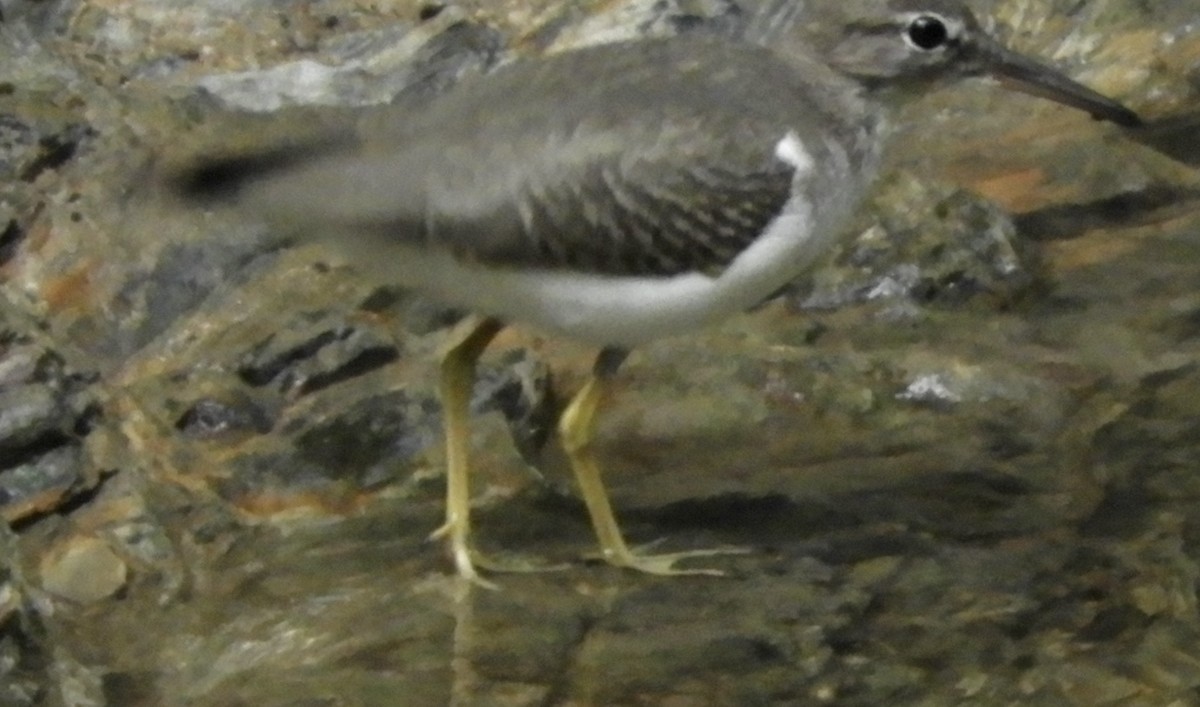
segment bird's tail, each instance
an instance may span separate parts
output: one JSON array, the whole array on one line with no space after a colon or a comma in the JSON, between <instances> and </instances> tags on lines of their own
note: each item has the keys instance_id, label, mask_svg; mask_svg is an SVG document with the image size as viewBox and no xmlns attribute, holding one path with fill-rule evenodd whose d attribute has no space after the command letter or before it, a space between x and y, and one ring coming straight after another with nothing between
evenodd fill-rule
<instances>
[{"instance_id":1,"label":"bird's tail","mask_svg":"<svg viewBox=\"0 0 1200 707\"><path fill-rule=\"evenodd\" d=\"M248 185L288 171L297 166L346 147L349 140L326 139L299 144L278 145L255 151L203 157L168 171L165 181L170 192L186 201L203 204L234 202Z\"/></svg>"}]
</instances>

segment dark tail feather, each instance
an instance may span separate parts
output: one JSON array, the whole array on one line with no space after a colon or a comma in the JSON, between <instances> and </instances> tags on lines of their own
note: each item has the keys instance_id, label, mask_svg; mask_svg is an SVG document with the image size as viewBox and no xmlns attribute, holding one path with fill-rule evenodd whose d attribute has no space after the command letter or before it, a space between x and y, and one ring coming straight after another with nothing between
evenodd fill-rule
<instances>
[{"instance_id":1,"label":"dark tail feather","mask_svg":"<svg viewBox=\"0 0 1200 707\"><path fill-rule=\"evenodd\" d=\"M215 202L235 199L246 185L263 178L282 172L319 156L326 154L346 145L346 141L333 140L319 143L302 145L285 145L254 153L203 158L171 174L167 179L168 185L172 192L186 200L198 202Z\"/></svg>"}]
</instances>

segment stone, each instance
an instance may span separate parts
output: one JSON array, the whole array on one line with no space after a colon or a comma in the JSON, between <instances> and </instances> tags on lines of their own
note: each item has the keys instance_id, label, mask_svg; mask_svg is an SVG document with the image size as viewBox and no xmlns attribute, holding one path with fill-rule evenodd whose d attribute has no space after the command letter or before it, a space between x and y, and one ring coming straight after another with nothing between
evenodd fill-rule
<instances>
[{"instance_id":1,"label":"stone","mask_svg":"<svg viewBox=\"0 0 1200 707\"><path fill-rule=\"evenodd\" d=\"M39 571L42 587L47 591L63 599L82 604L91 604L111 597L125 586L128 572L126 563L101 539L90 537L78 537L64 541L41 561Z\"/></svg>"}]
</instances>

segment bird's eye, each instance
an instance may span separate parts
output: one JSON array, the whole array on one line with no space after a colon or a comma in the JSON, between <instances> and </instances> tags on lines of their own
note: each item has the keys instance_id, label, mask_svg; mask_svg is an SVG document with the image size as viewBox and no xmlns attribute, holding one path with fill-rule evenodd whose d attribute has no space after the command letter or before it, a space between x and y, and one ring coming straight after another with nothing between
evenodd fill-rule
<instances>
[{"instance_id":1,"label":"bird's eye","mask_svg":"<svg viewBox=\"0 0 1200 707\"><path fill-rule=\"evenodd\" d=\"M905 30L905 37L914 47L924 51L931 51L944 46L949 38L949 33L945 23L941 18L933 15L921 15L912 20Z\"/></svg>"}]
</instances>

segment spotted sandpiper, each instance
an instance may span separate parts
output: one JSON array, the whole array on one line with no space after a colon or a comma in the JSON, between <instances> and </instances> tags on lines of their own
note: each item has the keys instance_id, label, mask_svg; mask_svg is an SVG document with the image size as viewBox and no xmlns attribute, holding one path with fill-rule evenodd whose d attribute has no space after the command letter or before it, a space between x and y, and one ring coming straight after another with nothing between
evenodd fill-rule
<instances>
[{"instance_id":1,"label":"spotted sandpiper","mask_svg":"<svg viewBox=\"0 0 1200 707\"><path fill-rule=\"evenodd\" d=\"M591 446L598 407L629 348L657 338L687 332L751 308L812 265L832 244L876 176L889 115L902 100L962 77L988 76L1125 127L1140 123L1135 112L994 41L959 0L858 0L841 3L844 20L832 26L795 26L764 43L689 36L608 44L512 63L476 80L466 80L423 106L386 108L370 124L298 146L201 160L181 172L175 186L189 198L230 202L301 238L323 241L368 272L478 313L473 326L449 347L441 366L440 391L445 412L448 476L445 524L434 534L447 539L459 575L483 584L470 536L468 401L477 359L507 321L527 324L600 347L590 379L564 409L558 428L606 562L655 574L718 573L675 566L680 559L712 551L651 555L629 549L617 524Z\"/></svg>"}]
</instances>

